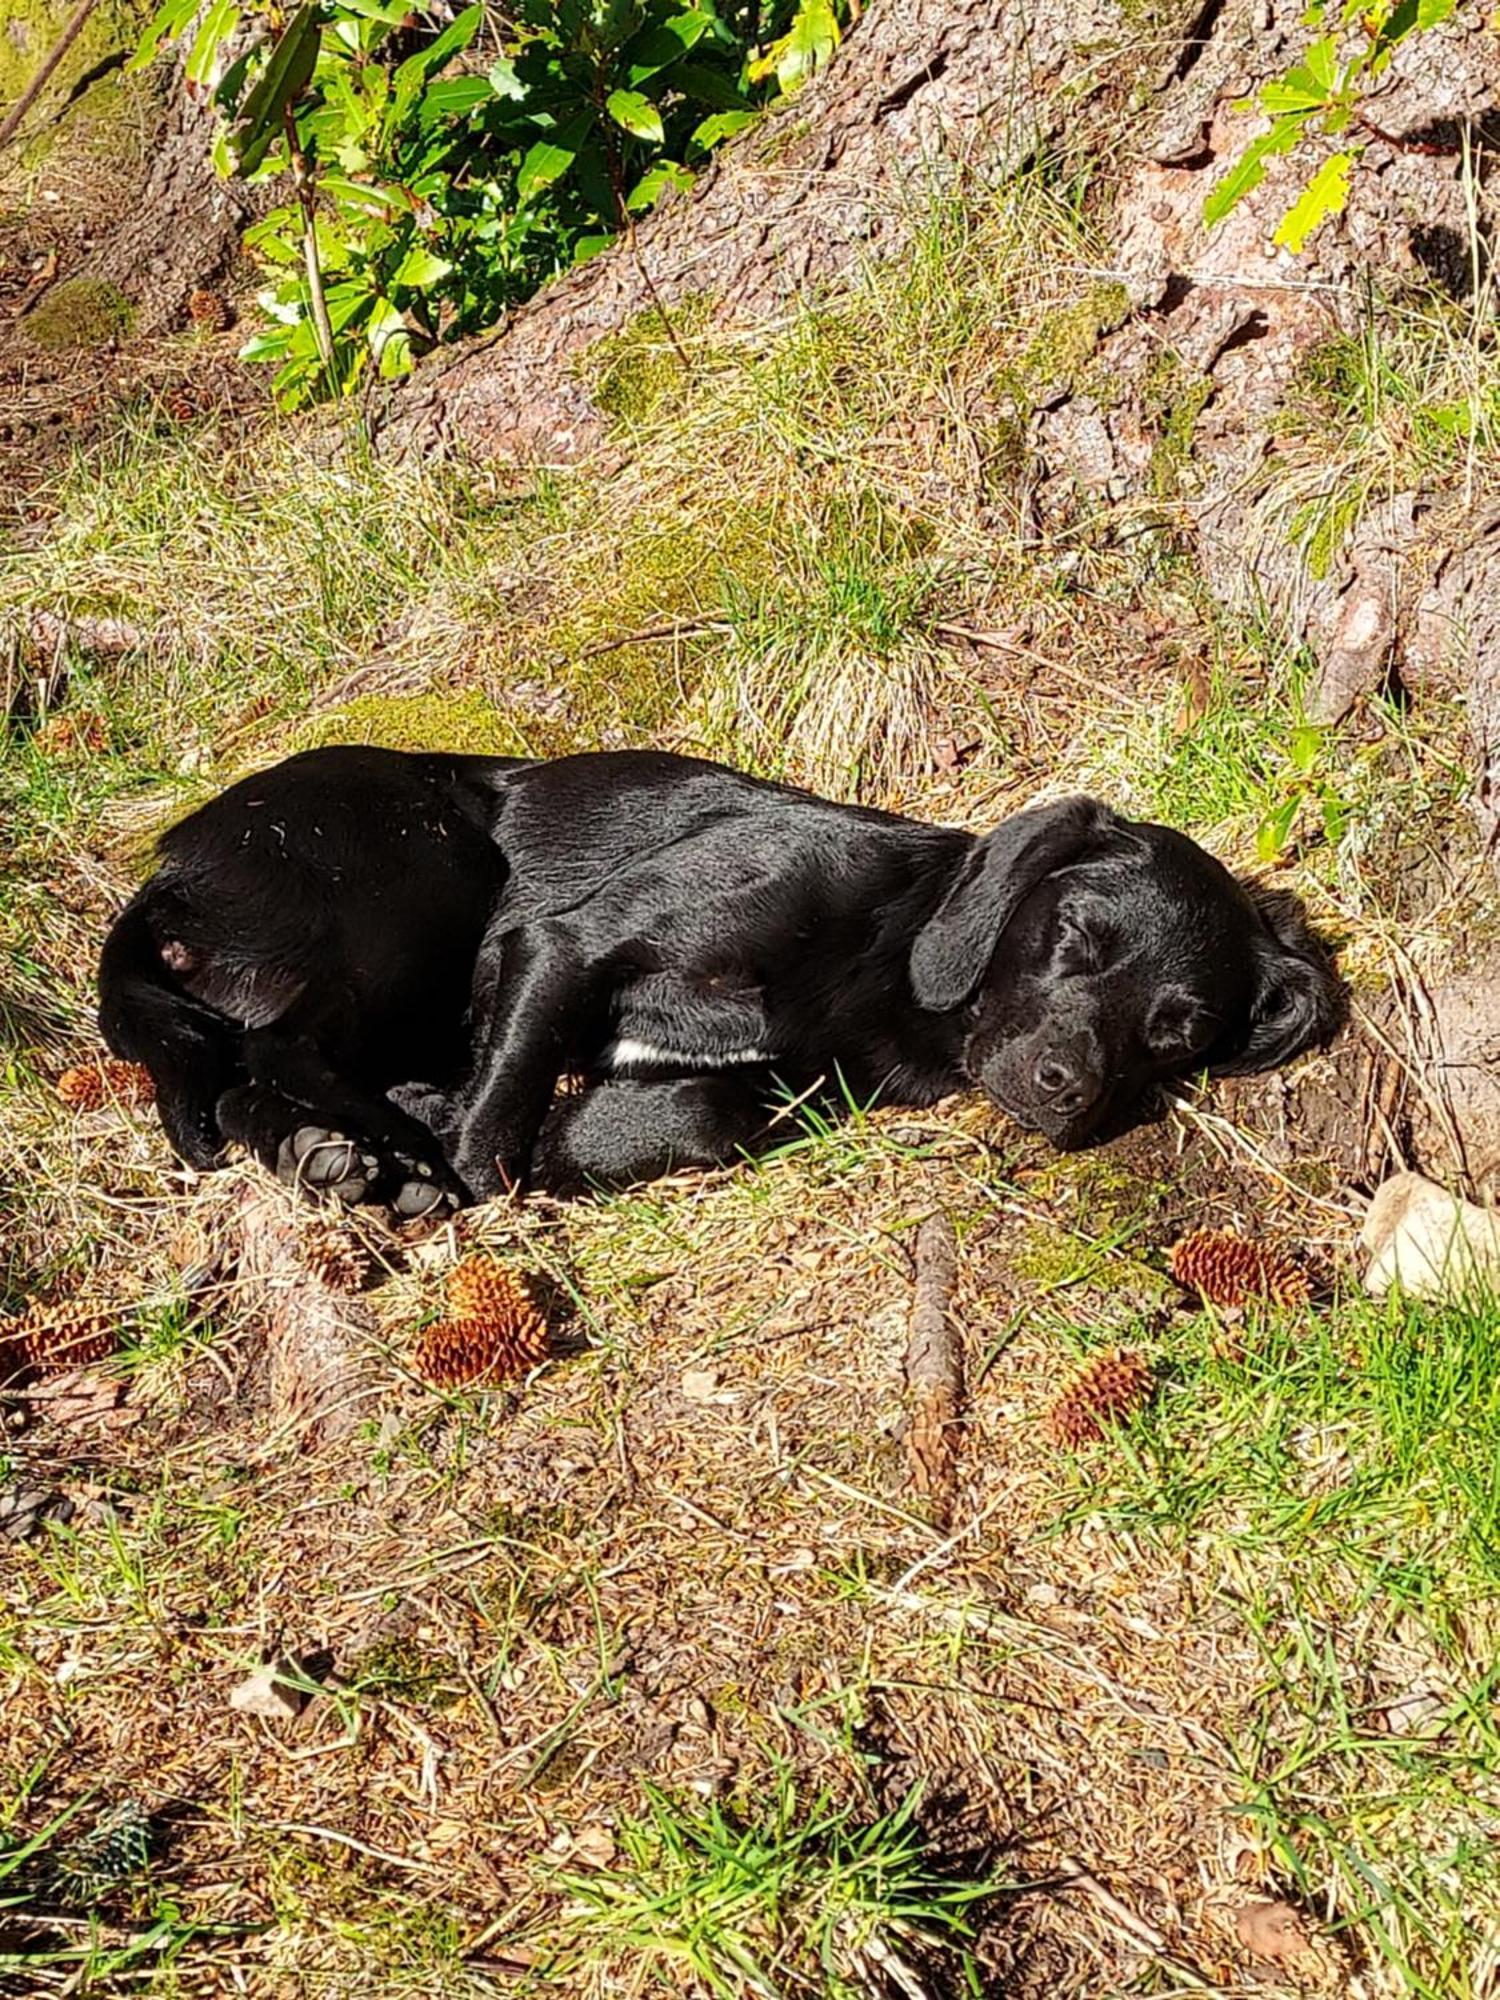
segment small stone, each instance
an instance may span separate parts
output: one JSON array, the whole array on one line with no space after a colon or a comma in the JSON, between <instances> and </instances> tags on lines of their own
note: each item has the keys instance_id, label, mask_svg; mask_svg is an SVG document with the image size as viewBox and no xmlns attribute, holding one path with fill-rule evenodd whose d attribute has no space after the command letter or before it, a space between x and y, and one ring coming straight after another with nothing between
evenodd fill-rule
<instances>
[{"instance_id":1,"label":"small stone","mask_svg":"<svg viewBox=\"0 0 1500 2000\"><path fill-rule=\"evenodd\" d=\"M682 1393L689 1402L706 1403L713 1399L718 1389L719 1381L718 1372L711 1368L692 1368L685 1370L681 1378Z\"/></svg>"},{"instance_id":2,"label":"small stone","mask_svg":"<svg viewBox=\"0 0 1500 2000\"><path fill-rule=\"evenodd\" d=\"M297 1674L296 1665L283 1657L264 1664L237 1686L229 1695L230 1706L236 1711L273 1720L293 1720L300 1714L308 1698L304 1690L290 1683L284 1676Z\"/></svg>"},{"instance_id":3,"label":"small stone","mask_svg":"<svg viewBox=\"0 0 1500 2000\"><path fill-rule=\"evenodd\" d=\"M1258 1902L1242 1907L1236 1915L1236 1931L1242 1945L1258 1958L1274 1961L1290 1960L1310 1954L1314 1949L1303 1928L1298 1912L1285 1902Z\"/></svg>"}]
</instances>

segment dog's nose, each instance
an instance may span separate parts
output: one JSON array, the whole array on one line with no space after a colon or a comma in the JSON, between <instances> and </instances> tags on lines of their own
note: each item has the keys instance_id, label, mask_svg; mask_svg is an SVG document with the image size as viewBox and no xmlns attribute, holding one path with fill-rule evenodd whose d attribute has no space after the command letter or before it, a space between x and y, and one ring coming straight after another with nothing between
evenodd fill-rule
<instances>
[{"instance_id":1,"label":"dog's nose","mask_svg":"<svg viewBox=\"0 0 1500 2000\"><path fill-rule=\"evenodd\" d=\"M1049 1109L1066 1114L1082 1108L1086 1093L1078 1067L1062 1052L1054 1050L1045 1053L1037 1060L1033 1073L1033 1080L1039 1093L1049 1101Z\"/></svg>"}]
</instances>

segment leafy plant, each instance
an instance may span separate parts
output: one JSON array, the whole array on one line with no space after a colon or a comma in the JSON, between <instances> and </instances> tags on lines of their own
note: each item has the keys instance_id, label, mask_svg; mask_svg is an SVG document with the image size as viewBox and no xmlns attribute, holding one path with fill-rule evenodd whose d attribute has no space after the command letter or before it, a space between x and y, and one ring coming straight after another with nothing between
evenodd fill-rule
<instances>
[{"instance_id":1,"label":"leafy plant","mask_svg":"<svg viewBox=\"0 0 1500 2000\"><path fill-rule=\"evenodd\" d=\"M1382 137L1365 108L1370 88L1387 70L1398 47L1412 35L1435 27L1453 13L1458 0L1312 0L1303 17L1305 26L1330 29L1311 44L1302 61L1234 107L1270 118L1270 128L1253 139L1205 198L1203 214L1207 226L1217 225L1264 180L1267 159L1290 153L1312 135L1340 136L1361 128ZM1323 221L1344 210L1352 170L1364 148L1354 143L1324 158L1275 229L1273 242L1298 254ZM1352 49L1341 55L1341 46L1353 41Z\"/></svg>"},{"instance_id":2,"label":"leafy plant","mask_svg":"<svg viewBox=\"0 0 1500 2000\"><path fill-rule=\"evenodd\" d=\"M748 125L764 102L795 87L833 52L841 34L834 0L515 0L497 30L477 3L436 29L437 5L412 11L400 0L308 0L288 17L275 0L211 0L184 59L188 86L211 91L224 120L214 150L219 171L254 181L289 175L292 195L248 232L247 243L272 278L260 301L269 324L247 344L245 358L275 363L277 399L293 408L322 391L348 393L372 366L386 379L403 376L432 345L488 326L555 272L594 254L671 190L689 187L713 148ZM164 0L131 61L139 68L191 29L199 0Z\"/></svg>"},{"instance_id":3,"label":"leafy plant","mask_svg":"<svg viewBox=\"0 0 1500 2000\"><path fill-rule=\"evenodd\" d=\"M1328 844L1337 846L1347 828L1351 807L1326 771L1325 731L1311 724L1301 724L1293 731L1288 747L1288 770L1282 784L1283 795L1265 812L1255 831L1256 858L1267 866L1281 858L1304 806L1315 811Z\"/></svg>"}]
</instances>

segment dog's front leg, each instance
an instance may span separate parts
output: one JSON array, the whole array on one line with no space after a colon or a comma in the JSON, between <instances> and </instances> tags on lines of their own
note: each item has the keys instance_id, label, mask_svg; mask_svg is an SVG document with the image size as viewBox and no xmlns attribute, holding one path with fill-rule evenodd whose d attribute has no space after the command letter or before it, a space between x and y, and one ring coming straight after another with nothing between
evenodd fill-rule
<instances>
[{"instance_id":1,"label":"dog's front leg","mask_svg":"<svg viewBox=\"0 0 1500 2000\"><path fill-rule=\"evenodd\" d=\"M485 997L476 1009L479 1044L462 1108L461 1128L453 1165L473 1196L481 1198L524 1184L530 1169L532 1151L590 1001L585 956L576 940L558 925L542 924L513 930L484 942L475 989Z\"/></svg>"}]
</instances>

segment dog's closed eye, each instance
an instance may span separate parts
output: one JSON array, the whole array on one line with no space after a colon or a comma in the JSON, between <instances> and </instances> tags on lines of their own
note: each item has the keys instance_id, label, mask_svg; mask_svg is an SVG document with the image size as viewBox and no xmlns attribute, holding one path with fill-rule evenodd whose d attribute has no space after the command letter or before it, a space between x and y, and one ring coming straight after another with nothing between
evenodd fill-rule
<instances>
[{"instance_id":1,"label":"dog's closed eye","mask_svg":"<svg viewBox=\"0 0 1500 2000\"><path fill-rule=\"evenodd\" d=\"M1064 977L1088 976L1101 970L1105 955L1102 941L1078 919L1064 916L1060 921L1055 954L1056 969Z\"/></svg>"}]
</instances>

